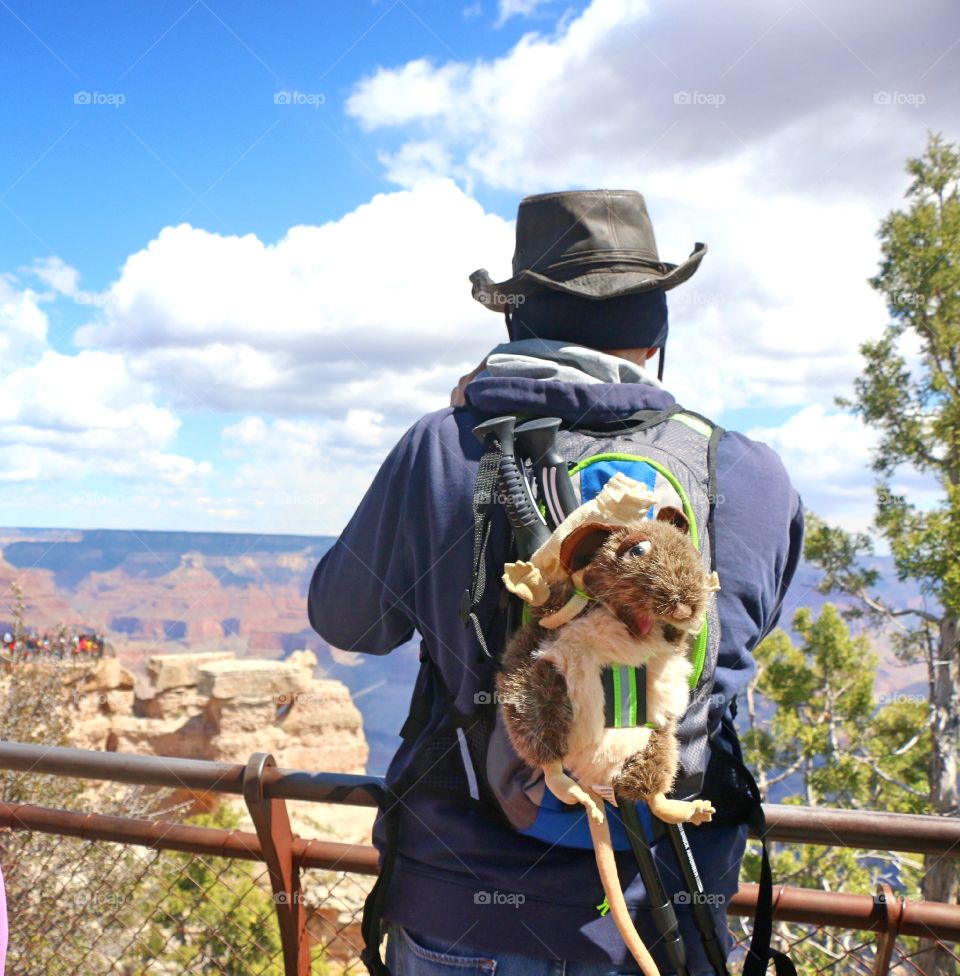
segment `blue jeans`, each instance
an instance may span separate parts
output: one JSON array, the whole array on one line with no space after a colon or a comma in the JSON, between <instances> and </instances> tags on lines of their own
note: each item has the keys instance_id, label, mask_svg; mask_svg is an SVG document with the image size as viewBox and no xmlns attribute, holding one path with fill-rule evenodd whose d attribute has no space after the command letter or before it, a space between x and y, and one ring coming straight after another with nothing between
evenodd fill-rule
<instances>
[{"instance_id":1,"label":"blue jeans","mask_svg":"<svg viewBox=\"0 0 960 976\"><path fill-rule=\"evenodd\" d=\"M413 936L405 929L393 922L387 922L387 934L386 962L392 976L590 976L617 976L640 973L636 965L620 968L608 962L568 962L544 958L538 958L505 952L482 954L476 950L463 948L418 934ZM714 976L711 969L691 976ZM666 971L661 976L670 976Z\"/></svg>"}]
</instances>

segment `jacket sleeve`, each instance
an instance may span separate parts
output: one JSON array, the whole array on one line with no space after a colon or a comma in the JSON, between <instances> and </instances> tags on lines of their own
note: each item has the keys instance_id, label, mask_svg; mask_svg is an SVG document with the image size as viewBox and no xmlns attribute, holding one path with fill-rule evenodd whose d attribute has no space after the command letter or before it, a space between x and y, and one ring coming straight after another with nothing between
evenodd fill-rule
<instances>
[{"instance_id":1,"label":"jacket sleeve","mask_svg":"<svg viewBox=\"0 0 960 976\"><path fill-rule=\"evenodd\" d=\"M406 514L408 487L411 481L414 455L412 427L387 456L353 516L331 549L322 557L313 574L308 594L308 613L311 626L329 644L340 649L375 654L384 654L409 640L414 632L413 587L415 581Z\"/></svg>"},{"instance_id":2,"label":"jacket sleeve","mask_svg":"<svg viewBox=\"0 0 960 976\"><path fill-rule=\"evenodd\" d=\"M765 445L739 434L727 433L720 442L717 460L718 497L715 518L717 565L721 586L718 600L721 634L713 702L710 709L711 728L735 697L745 690L757 670L752 651L778 624L784 600L802 556L804 520L802 502L778 456Z\"/></svg>"}]
</instances>

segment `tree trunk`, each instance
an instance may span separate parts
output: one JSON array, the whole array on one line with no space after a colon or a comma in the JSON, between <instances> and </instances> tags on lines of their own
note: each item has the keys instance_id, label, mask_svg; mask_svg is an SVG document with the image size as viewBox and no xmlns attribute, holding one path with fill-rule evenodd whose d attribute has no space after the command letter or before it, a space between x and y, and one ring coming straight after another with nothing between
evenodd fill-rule
<instances>
[{"instance_id":1,"label":"tree trunk","mask_svg":"<svg viewBox=\"0 0 960 976\"><path fill-rule=\"evenodd\" d=\"M960 639L960 618L946 615L941 624L937 659L930 662L930 695L932 719L932 748L930 764L930 802L935 813L944 816L958 816L957 767L960 674L958 670L958 643ZM958 875L955 858L927 855L924 860L926 870L922 887L923 899L928 902L956 903L958 894ZM920 939L920 952L914 961L929 976L957 976L957 964L951 954L930 939Z\"/></svg>"}]
</instances>

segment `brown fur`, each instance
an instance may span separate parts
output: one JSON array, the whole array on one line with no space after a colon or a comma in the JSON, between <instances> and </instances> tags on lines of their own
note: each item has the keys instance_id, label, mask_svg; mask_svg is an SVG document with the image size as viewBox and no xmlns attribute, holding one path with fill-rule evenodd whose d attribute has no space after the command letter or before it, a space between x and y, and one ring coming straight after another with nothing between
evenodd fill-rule
<instances>
[{"instance_id":1,"label":"brown fur","mask_svg":"<svg viewBox=\"0 0 960 976\"><path fill-rule=\"evenodd\" d=\"M584 574L584 583L588 592L613 610L629 629L634 629L637 614L642 613L661 618L670 618L680 605L690 607L692 621L702 618L706 597L702 563L688 536L667 521L652 521L613 531L591 560ZM631 548L643 539L652 543L651 551L641 558L624 558Z\"/></svg>"},{"instance_id":2,"label":"brown fur","mask_svg":"<svg viewBox=\"0 0 960 976\"><path fill-rule=\"evenodd\" d=\"M560 610L567 601L573 595L574 589L572 584L565 582L551 587L549 598L540 607L530 607L531 617L537 619ZM538 628L539 633L543 634L543 628Z\"/></svg>"},{"instance_id":3,"label":"brown fur","mask_svg":"<svg viewBox=\"0 0 960 976\"><path fill-rule=\"evenodd\" d=\"M554 637L534 620L522 626L505 650L501 672L497 676L497 691L511 741L519 756L534 768L564 756L567 750L567 739L573 715L564 677L548 660L533 658L533 651Z\"/></svg>"},{"instance_id":4,"label":"brown fur","mask_svg":"<svg viewBox=\"0 0 960 976\"><path fill-rule=\"evenodd\" d=\"M671 722L664 728L654 730L645 750L630 757L624 764L620 774L615 780L613 785L616 794L632 801L642 800L659 792L670 793L678 766L678 753L675 732L675 723Z\"/></svg>"},{"instance_id":5,"label":"brown fur","mask_svg":"<svg viewBox=\"0 0 960 976\"><path fill-rule=\"evenodd\" d=\"M615 923L645 976L657 976L658 969L635 929L620 887L609 831L599 798L583 791L611 784L616 795L630 801L645 800L673 822L709 820L713 810L706 802L666 801L678 771L676 720L688 700L690 634L700 627L709 593L701 559L686 532L686 518L674 509L665 509L658 521L645 520L624 526L583 522L563 540L559 561L568 575L582 580L582 587L593 600L581 613L556 629L541 628L538 617L561 608L574 591L570 581L554 587L547 601L508 643L496 682L506 727L517 754L533 768L542 767L549 787L566 803L585 803L602 883ZM612 664L647 665L648 716L663 727L608 730L603 727L600 669ZM649 543L640 554L631 550L641 542Z\"/></svg>"},{"instance_id":6,"label":"brown fur","mask_svg":"<svg viewBox=\"0 0 960 976\"><path fill-rule=\"evenodd\" d=\"M670 643L675 644L680 644L686 636L685 632L669 623L665 623L662 627L662 633L665 640Z\"/></svg>"},{"instance_id":7,"label":"brown fur","mask_svg":"<svg viewBox=\"0 0 960 976\"><path fill-rule=\"evenodd\" d=\"M532 610L533 618L516 633L506 648L496 684L508 733L519 756L534 768L568 756L574 712L567 683L574 675L565 675L549 645L588 625L584 637L594 631L586 618L596 613L611 614L632 635L627 644L640 648L673 647L680 656L690 649L690 627L699 627L708 597L701 559L685 530L687 524L680 514L667 509L660 520L635 522L627 526L583 524L563 542L562 559L569 570L583 569L583 588L594 598L571 629L550 630L540 627L537 619L560 608L574 592L569 580L553 587L546 604ZM676 775L678 760L673 720L666 727L654 730L645 748L623 761L616 781L623 783L624 794L635 800L659 791L668 792ZM608 664L606 643L592 651L587 640L581 652L596 657L598 667ZM638 616L652 618L657 624L647 636L638 632ZM632 548L642 541L650 542L650 550L640 556L631 554ZM671 720L675 705L654 721ZM659 673L666 659L659 657L654 672ZM661 714L651 699L651 717Z\"/></svg>"}]
</instances>

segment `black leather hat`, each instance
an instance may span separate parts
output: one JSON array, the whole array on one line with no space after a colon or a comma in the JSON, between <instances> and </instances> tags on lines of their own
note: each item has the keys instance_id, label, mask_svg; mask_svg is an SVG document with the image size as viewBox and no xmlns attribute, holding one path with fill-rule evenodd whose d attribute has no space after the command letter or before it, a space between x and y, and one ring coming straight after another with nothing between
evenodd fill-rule
<instances>
[{"instance_id":1,"label":"black leather hat","mask_svg":"<svg viewBox=\"0 0 960 976\"><path fill-rule=\"evenodd\" d=\"M627 190L591 190L540 194L524 198L519 205L516 227L516 247L513 259L513 277L495 284L484 268L470 274L473 298L497 313L516 309L528 295L545 288L584 298L605 299L660 288L668 291L690 278L696 271L707 249L704 243L696 243L690 256L680 266L660 261L653 229L642 194Z\"/></svg>"}]
</instances>

